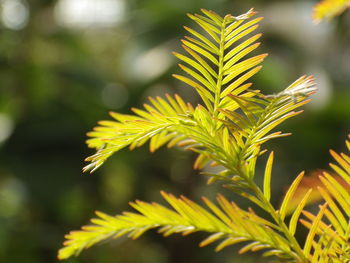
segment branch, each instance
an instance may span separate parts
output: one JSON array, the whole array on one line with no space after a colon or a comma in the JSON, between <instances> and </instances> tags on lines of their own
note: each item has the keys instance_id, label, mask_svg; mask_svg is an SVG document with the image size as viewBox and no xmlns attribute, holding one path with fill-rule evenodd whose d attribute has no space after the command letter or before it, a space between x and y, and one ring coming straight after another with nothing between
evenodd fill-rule
<instances>
[{"instance_id":1,"label":"branch","mask_svg":"<svg viewBox=\"0 0 350 263\"><path fill-rule=\"evenodd\" d=\"M58 256L59 259L65 259L78 254L84 249L88 248L97 243L110 238L118 238L125 235L133 239L137 238L149 229L159 228L159 232L166 236L176 233L180 233L184 235L199 231L209 232L211 235L201 242L200 246L204 246L214 242L214 241L221 240L215 249L218 251L230 245L242 242L251 242L241 249L241 254L250 250L255 251L264 249L266 256L276 255L294 259L295 255L290 250L288 242L274 230L277 227L264 219L259 217L251 210L247 212L239 208L235 203L227 201L223 196L219 195L217 199L219 206L215 205L207 199L202 198L210 210L206 210L201 206L182 196L179 199L172 195L162 192L164 199L171 205L172 210L156 203L148 203L137 201L130 205L140 213L125 212L121 215L113 217L97 212L98 218L90 220L94 225L85 226L79 231L74 231L66 235L65 247L60 250Z\"/></svg>"}]
</instances>

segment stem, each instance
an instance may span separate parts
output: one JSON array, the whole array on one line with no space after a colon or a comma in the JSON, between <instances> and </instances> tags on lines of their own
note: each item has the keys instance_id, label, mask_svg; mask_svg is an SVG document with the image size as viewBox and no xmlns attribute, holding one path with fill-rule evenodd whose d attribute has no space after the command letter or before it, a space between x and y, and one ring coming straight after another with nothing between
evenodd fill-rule
<instances>
[{"instance_id":1,"label":"stem","mask_svg":"<svg viewBox=\"0 0 350 263\"><path fill-rule=\"evenodd\" d=\"M248 186L250 190L252 190L256 197L262 202L263 206L259 206L270 214L273 219L276 223L279 228L279 231L281 231L290 243L292 250L293 248L291 255L296 259L298 263L307 263L309 262L305 256L302 249L297 241L294 236L289 231L288 227L280 216L277 210L273 206L266 198L260 188L256 185L254 181L250 178L239 168L238 169L229 165L226 166L222 164L223 165L234 174L237 174L247 182L249 186Z\"/></svg>"},{"instance_id":2,"label":"stem","mask_svg":"<svg viewBox=\"0 0 350 263\"><path fill-rule=\"evenodd\" d=\"M303 251L294 236L290 233L288 228L284 221L280 216L278 212L274 208L270 202L270 201L266 199L263 193L260 188L256 185L254 181L239 168L235 167L228 167L232 165L223 164L220 160L217 161L234 173L232 174L238 173L238 175L245 179L248 184L255 195L262 203L264 207L261 208L268 212L279 227L281 231L290 243L291 247L294 251L293 256L297 258L298 263L307 263L308 261L305 257ZM218 74L215 93L215 99L214 103L213 112L214 117L217 117L219 112L218 111L222 86L224 62L225 49L224 47L225 41L226 17L225 17L222 23L221 30L219 48L219 57ZM255 129L260 125L259 121L251 134L255 134ZM251 138L249 137L246 145L249 145ZM246 149L243 149L241 154L244 154ZM269 110L266 115L270 114Z\"/></svg>"},{"instance_id":3,"label":"stem","mask_svg":"<svg viewBox=\"0 0 350 263\"><path fill-rule=\"evenodd\" d=\"M220 36L219 53L219 59L218 72L218 76L216 85L215 98L214 107L214 111L213 109L214 116L217 116L218 112L217 110L220 102L220 98L222 83L223 75L224 59L224 55L225 47L224 49L225 39L225 33L226 23L226 19L225 17L222 23Z\"/></svg>"},{"instance_id":4,"label":"stem","mask_svg":"<svg viewBox=\"0 0 350 263\"><path fill-rule=\"evenodd\" d=\"M282 218L281 218L279 213L275 209L270 202L265 197L261 190L253 181L248 179L248 183L258 199L267 207L263 208L269 213L280 228L280 229L291 244L291 246L295 251L299 258L298 257L298 262L302 263L306 262L305 263L309 262L305 257L303 251L298 242L295 238L289 231L289 229Z\"/></svg>"},{"instance_id":5,"label":"stem","mask_svg":"<svg viewBox=\"0 0 350 263\"><path fill-rule=\"evenodd\" d=\"M270 117L272 110L275 106L276 104L276 100L272 100L270 104L265 108L265 111L263 115L259 117L259 118L254 126L250 129L249 134L246 141L245 142L245 146L242 150L240 154L240 158L244 158L245 155L247 150L251 144L252 141L258 129L262 123Z\"/></svg>"},{"instance_id":6,"label":"stem","mask_svg":"<svg viewBox=\"0 0 350 263\"><path fill-rule=\"evenodd\" d=\"M250 190L252 190L256 197L262 202L263 206L259 206L270 214L273 219L276 223L280 230L291 244L291 248L294 249L293 257L297 256L296 258L298 263L307 263L309 262L305 256L302 249L297 241L294 236L289 231L288 227L280 216L280 215L276 209L273 206L266 198L261 190L255 183L252 179L243 172L241 168L236 168L229 165L227 166L223 165L233 173L231 174L237 174L247 182Z\"/></svg>"}]
</instances>

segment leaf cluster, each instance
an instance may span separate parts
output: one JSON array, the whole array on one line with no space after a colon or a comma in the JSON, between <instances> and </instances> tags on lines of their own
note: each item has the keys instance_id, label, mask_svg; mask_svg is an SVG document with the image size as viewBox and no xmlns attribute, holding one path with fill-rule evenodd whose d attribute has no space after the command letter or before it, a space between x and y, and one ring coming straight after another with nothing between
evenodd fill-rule
<instances>
[{"instance_id":1,"label":"leaf cluster","mask_svg":"<svg viewBox=\"0 0 350 263\"><path fill-rule=\"evenodd\" d=\"M266 152L263 148L264 143L272 139L290 135L274 129L284 121L301 113L298 109L309 102L309 96L315 92L315 84L312 76L302 76L289 86L277 94L267 95L256 89L252 89L252 83L246 82L261 69L260 64L268 54L250 55L261 44L256 42L262 34L251 35L257 28L262 18L252 18L256 13L253 9L240 16L227 15L222 17L211 11L202 9L202 14L188 15L203 31L200 32L185 26L190 35L182 40L184 54L174 53L183 63L178 65L184 73L173 76L195 90L202 99L202 104L195 106L185 102L179 95L151 98L142 109L133 108L134 115L111 113L113 120L99 122L99 126L89 133L88 146L96 149L96 153L85 160L91 163L83 169L94 171L99 167L114 153L126 147L133 149L149 142L151 152L165 145L172 147L177 146L194 152L198 155L193 168L201 169L208 165L221 167L217 173L205 173L209 178L209 182L218 181L237 194L250 200L270 215L268 220L256 214L252 209L244 210L221 195L217 195L217 204L203 197L206 208L182 196L178 197L162 192L163 197L171 208L159 204L137 201L130 204L137 212L125 212L116 216L109 216L97 211L97 218L91 220L92 224L67 235L64 247L59 252L59 258L64 259L78 254L83 250L103 240L120 237L126 235L134 239L151 229L157 228L165 237L178 232L184 235L199 231L207 232L209 236L199 245L204 246L217 241L216 251L238 243L245 243L239 253L262 250L264 256L277 256L289 262L342 262L349 257L348 237L350 229L348 218L350 214L349 193L326 172L321 180L329 191L320 188L321 193L327 204L321 206L320 212L316 215L303 211L311 195L311 190L306 192L289 217L288 210L304 174L300 173L287 192L280 207L276 208L271 204L271 178L274 153L269 154L264 174L264 183L262 188L255 182L257 158ZM339 165L331 166L349 185L350 158L344 154L338 155L332 152ZM296 240L295 235L301 215L306 217L300 221L310 229L304 246Z\"/></svg>"},{"instance_id":2,"label":"leaf cluster","mask_svg":"<svg viewBox=\"0 0 350 263\"><path fill-rule=\"evenodd\" d=\"M337 163L335 164L331 163L330 165L334 172L334 174L325 171L320 177L322 184L318 189L322 197L326 203L321 208L317 215L304 211L303 212L306 218L301 222L310 229L310 233L306 242L310 248L314 250L312 257L310 255L310 262L349 262L350 258L350 247L349 243L350 233L350 195L349 191L350 183L350 156L343 153L339 154L332 150L330 152ZM350 141L346 141L346 147L350 153Z\"/></svg>"}]
</instances>

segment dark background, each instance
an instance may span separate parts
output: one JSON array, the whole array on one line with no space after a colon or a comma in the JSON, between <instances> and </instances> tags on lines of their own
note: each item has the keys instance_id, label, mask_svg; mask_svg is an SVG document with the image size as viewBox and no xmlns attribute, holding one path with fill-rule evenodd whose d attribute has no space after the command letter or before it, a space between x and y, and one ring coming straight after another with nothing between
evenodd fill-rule
<instances>
[{"instance_id":1,"label":"dark background","mask_svg":"<svg viewBox=\"0 0 350 263\"><path fill-rule=\"evenodd\" d=\"M176 149L162 149L151 155L146 146L131 152L124 150L114 156L101 168L92 175L82 174L83 159L94 152L85 146L85 135L100 119L107 119L109 110L127 113L132 106L140 106L149 95L161 95L176 92L195 103L198 99L192 89L171 78L171 73L181 72L176 66L178 62L171 54L171 50L179 50L180 38L186 33L181 25L193 25L185 14L189 12L199 12L200 8L212 9L222 15L229 13L238 15L253 7L264 17L260 31L265 32L259 52L271 54L265 61L263 70L254 78L255 87L266 93L276 93L303 74L314 74L319 87L319 92L303 114L283 125L282 130L292 132L293 136L270 143L268 147L276 152L273 180L273 197L277 205L284 189L301 170L312 171L318 168L326 168L330 160L328 149L344 150L344 141L349 130L350 118L350 13L345 13L330 23L312 24L311 17L313 1L291 1L169 0L0 0L0 250L0 262L23 263L56 262L56 253L64 239L64 234L87 223L97 209L113 215L128 209L128 201L139 199L147 201L160 201L159 190L186 195L198 201L201 195L213 197L217 191L224 192L228 198L236 198L216 185L207 187L204 178L192 170L193 154ZM153 263L266 262L258 255L237 256L235 246L218 253L213 252L213 246L201 249L197 245L203 235L197 234L187 237L175 236L164 239L152 231L135 241L122 239L97 246L66 262L97 263Z\"/></svg>"}]
</instances>

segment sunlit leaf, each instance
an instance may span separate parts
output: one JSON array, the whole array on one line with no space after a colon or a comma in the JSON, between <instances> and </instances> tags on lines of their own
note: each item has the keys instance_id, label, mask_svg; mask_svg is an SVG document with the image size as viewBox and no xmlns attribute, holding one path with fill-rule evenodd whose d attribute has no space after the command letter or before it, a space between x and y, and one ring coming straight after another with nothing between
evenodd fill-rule
<instances>
[{"instance_id":1,"label":"sunlit leaf","mask_svg":"<svg viewBox=\"0 0 350 263\"><path fill-rule=\"evenodd\" d=\"M313 17L314 22L318 23L319 22L323 20L329 20L336 16L341 14L345 10L350 7L350 1L348 0L322 0L314 6Z\"/></svg>"},{"instance_id":2,"label":"sunlit leaf","mask_svg":"<svg viewBox=\"0 0 350 263\"><path fill-rule=\"evenodd\" d=\"M239 208L235 203L231 203L220 194L217 199L219 205L216 205L207 199L204 200L210 210L206 209L183 196L179 198L167 193L161 192L164 198L172 208L171 209L156 203L149 203L138 201L130 204L139 213L127 212L113 217L97 211L97 218L91 220L92 225L84 226L80 231L73 231L66 235L66 240L63 248L59 251L58 258L65 259L78 254L84 249L88 248L104 240L112 238L119 238L125 235L133 239L137 238L145 232L151 229L158 228L160 233L166 236L177 233L181 233L185 235L195 232L200 231L211 233L210 236L201 242L199 246L204 246L212 243L220 239L224 239L216 249L219 250L226 246L234 244L238 242L253 241L252 245L247 247L241 251L242 253L251 250L267 249L273 247L279 250L280 254L293 259L293 255L289 249L287 241L276 232L274 232L274 238L270 238L271 230L264 225L264 222L270 223L251 212L247 212Z\"/></svg>"}]
</instances>

